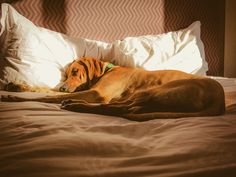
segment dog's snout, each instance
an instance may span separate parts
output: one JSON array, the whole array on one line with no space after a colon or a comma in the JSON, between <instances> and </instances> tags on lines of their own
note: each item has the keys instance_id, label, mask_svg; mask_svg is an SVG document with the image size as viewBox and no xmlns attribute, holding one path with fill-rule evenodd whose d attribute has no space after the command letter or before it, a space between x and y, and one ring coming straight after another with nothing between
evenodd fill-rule
<instances>
[{"instance_id":1,"label":"dog's snout","mask_svg":"<svg viewBox=\"0 0 236 177\"><path fill-rule=\"evenodd\" d=\"M65 84L63 85L59 88L59 91L64 92L66 92L68 89L67 85Z\"/></svg>"}]
</instances>

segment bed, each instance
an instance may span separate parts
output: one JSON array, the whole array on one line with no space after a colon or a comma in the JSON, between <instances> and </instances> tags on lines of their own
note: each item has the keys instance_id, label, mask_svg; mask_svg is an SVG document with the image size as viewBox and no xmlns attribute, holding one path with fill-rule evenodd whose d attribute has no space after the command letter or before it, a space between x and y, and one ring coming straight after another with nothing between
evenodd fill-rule
<instances>
[{"instance_id":1,"label":"bed","mask_svg":"<svg viewBox=\"0 0 236 177\"><path fill-rule=\"evenodd\" d=\"M179 34L188 38L189 33L172 31L187 28L196 32L196 39L193 43L188 41L184 46L193 46L194 52L188 52L190 47L177 54L186 59L191 55L194 61L189 62L193 65L183 68L182 64L190 61L184 59L178 67L195 74L206 74L220 83L225 91L226 114L212 117L191 117L175 119L159 119L142 122L137 122L118 117L84 113L72 112L60 109L60 104L33 102L0 102L0 177L35 177L39 176L62 177L93 177L97 176L106 177L152 177L191 177L195 176L208 177L236 177L236 79L223 77L223 44L219 42L223 35L221 26L223 22L220 20L216 21L211 19L222 15L221 1L203 1L193 0L187 1L144 1L139 0L131 1L118 0L114 1L83 0L77 1L61 0L57 1L25 0L22 1L11 1L11 4L4 4L6 10L12 14L5 19L12 19L6 23L1 20L1 27L11 31L23 29L23 33L19 32L10 34L22 35L19 41L15 39L10 47L15 46L18 51L17 41L22 42L27 34L43 34L55 42L41 48L46 52L34 54L33 46L35 41L28 40L24 44L30 44L30 48L23 44L19 53L14 53L11 49L6 58L3 57L3 51L1 47L1 88L0 95L14 95L28 97L38 97L55 93L17 92L4 91L4 82L11 80L38 85L42 84L48 87L55 87L61 79L61 70L71 59L65 61L64 57L72 57L83 55L93 55L101 59L111 56L111 49L118 52L112 54L113 58L122 58L122 60L113 60L116 64L127 65L134 67L142 67L150 70L154 69L152 63L144 62L137 57L138 52L131 56L132 63L121 46L132 44L129 50L133 49L133 44L148 44L157 38L163 41ZM48 56L56 55L49 60L38 61L39 58L51 58L46 56L49 46L54 48L49 51L56 50L61 54L61 60L55 60L59 56L53 53ZM41 72L35 72L35 68L38 69L56 61L58 65L52 65ZM195 20L201 20L201 33L202 41L199 41L199 22L191 24ZM29 29L17 27L19 21L30 27L30 31L24 31ZM161 59L171 58L166 50ZM213 5L218 11L206 10ZM32 80L35 77L46 72L45 76ZM49 79L52 75L58 79L53 82ZM140 13L136 11L142 11L146 16L141 18ZM180 61L174 53L173 61ZM167 62L169 67L172 63L176 67L176 62ZM106 29L107 24L111 26L112 30ZM10 28L13 21L16 28ZM56 32L64 33L69 36L60 35ZM22 21L22 13L27 19ZM163 67L167 67L166 64L158 63ZM100 23L96 29L91 27ZM164 36L155 36L164 32ZM73 50L69 50L68 45L72 46ZM13 63L19 58L21 62ZM157 52L166 48L158 48ZM193 62L200 58L200 62ZM204 43L205 50L201 49ZM34 57L33 63L29 60ZM146 57L151 60L148 53ZM102 18L97 18L99 13ZM81 50L86 47L86 52ZM181 12L185 9L185 15ZM80 43L79 47L74 43ZM144 22L146 27L141 26ZM106 12L107 8L112 9ZM45 45L39 42L40 46ZM2 16L7 15L2 12ZM135 12L137 16L131 14ZM1 29L1 34L5 34ZM83 38L73 38L78 36ZM130 38L126 36L136 36ZM38 40L43 38L33 38Z\"/></svg>"}]
</instances>

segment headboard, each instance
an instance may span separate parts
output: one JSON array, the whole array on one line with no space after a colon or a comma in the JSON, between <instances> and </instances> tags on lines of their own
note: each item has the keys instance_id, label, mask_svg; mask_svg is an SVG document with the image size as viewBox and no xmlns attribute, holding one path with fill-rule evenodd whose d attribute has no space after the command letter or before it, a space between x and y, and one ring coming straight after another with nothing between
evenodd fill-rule
<instances>
[{"instance_id":1,"label":"headboard","mask_svg":"<svg viewBox=\"0 0 236 177\"><path fill-rule=\"evenodd\" d=\"M117 39L121 39L128 36L133 36L151 34L157 34L169 31L177 30L188 26L194 21L199 20L202 24L202 31L201 35L205 48L206 56L209 66L208 75L223 76L224 60L224 14L225 0L160 0L55 0L57 1L49 0L3 0L0 2L7 2L12 4L18 11L36 24L47 28L73 36L81 37L106 41L109 42Z\"/></svg>"}]
</instances>

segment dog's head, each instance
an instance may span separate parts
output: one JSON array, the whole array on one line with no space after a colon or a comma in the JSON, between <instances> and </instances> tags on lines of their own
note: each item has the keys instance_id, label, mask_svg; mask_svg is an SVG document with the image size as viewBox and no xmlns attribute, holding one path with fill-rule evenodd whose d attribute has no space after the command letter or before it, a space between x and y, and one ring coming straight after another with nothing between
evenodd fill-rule
<instances>
[{"instance_id":1,"label":"dog's head","mask_svg":"<svg viewBox=\"0 0 236 177\"><path fill-rule=\"evenodd\" d=\"M80 59L74 60L68 67L65 74L66 75L66 79L64 83L59 89L60 91L65 92L73 92L85 90L89 89L104 73L105 72L107 63L93 58L82 58Z\"/></svg>"}]
</instances>

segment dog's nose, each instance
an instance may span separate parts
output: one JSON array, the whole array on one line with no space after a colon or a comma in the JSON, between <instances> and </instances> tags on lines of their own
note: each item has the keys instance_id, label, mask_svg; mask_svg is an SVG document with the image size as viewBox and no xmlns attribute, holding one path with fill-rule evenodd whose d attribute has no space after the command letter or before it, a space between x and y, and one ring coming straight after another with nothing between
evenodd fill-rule
<instances>
[{"instance_id":1,"label":"dog's nose","mask_svg":"<svg viewBox=\"0 0 236 177\"><path fill-rule=\"evenodd\" d=\"M59 91L64 92L66 92L68 89L67 85L65 84L63 85L59 88Z\"/></svg>"}]
</instances>

